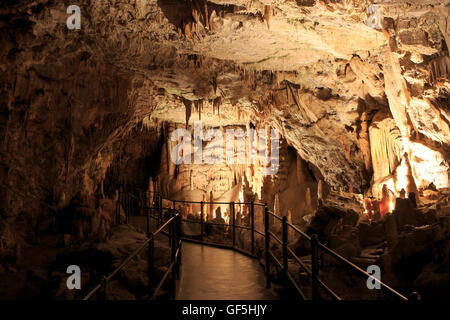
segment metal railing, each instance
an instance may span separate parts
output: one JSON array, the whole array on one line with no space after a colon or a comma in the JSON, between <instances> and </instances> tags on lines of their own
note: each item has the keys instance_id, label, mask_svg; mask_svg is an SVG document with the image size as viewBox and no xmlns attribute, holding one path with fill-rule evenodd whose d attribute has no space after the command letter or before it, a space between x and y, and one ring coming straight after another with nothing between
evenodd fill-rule
<instances>
[{"instance_id":1,"label":"metal railing","mask_svg":"<svg viewBox=\"0 0 450 320\"><path fill-rule=\"evenodd\" d=\"M147 247L147 257L148 265L147 270L148 280L147 287L149 299L154 299L167 279L170 273L172 273L170 289L170 298L176 299L176 281L180 276L181 254L182 243L181 240L181 215L179 211L170 209L168 210L169 216L167 220L162 225L158 224L157 230L153 232L150 231L150 215L147 213L147 240L108 275L103 277L100 283L91 290L82 300L89 300L93 295L97 293L97 299L102 300L106 300L107 286L108 282L123 269L127 266L130 261ZM154 257L155 247L155 238L158 234L167 235L169 240L169 246L171 249L171 258L169 266L157 284L154 283L155 273ZM125 204L130 205L130 196L126 196ZM131 211L127 211L127 217L126 222L128 223L128 218ZM166 228L170 229L168 233L163 231ZM163 208L157 208L160 210Z\"/></svg>"},{"instance_id":2,"label":"metal railing","mask_svg":"<svg viewBox=\"0 0 450 320\"><path fill-rule=\"evenodd\" d=\"M306 299L306 294L295 281L289 271L288 260L290 256L311 278L311 296L313 300L320 300L319 288L321 289L330 297L335 300L343 300L340 296L326 285L319 277L320 266L319 261L320 252L329 256L342 263L347 267L356 272L367 279L370 278L379 284L387 292L394 297L403 300L408 300L408 298L368 273L355 264L351 262L323 244L319 242L318 236L314 234L310 236L303 232L287 221L286 215L281 218L268 210L267 206L265 206L265 229L266 251L265 259L266 263L266 286L270 287L271 280L270 273L270 264L272 259L282 270L283 278L285 285L291 285L303 299ZM288 245L288 236L289 230L292 230L305 240L309 242L311 255L311 267L309 268L294 252ZM278 239L280 238L270 230L269 216L282 223L282 239ZM282 246L282 262L279 261L275 255L270 249L270 238L272 238ZM415 292L410 294L409 298L415 300L420 299L420 295Z\"/></svg>"},{"instance_id":3,"label":"metal railing","mask_svg":"<svg viewBox=\"0 0 450 320\"><path fill-rule=\"evenodd\" d=\"M206 224L227 226L231 227L232 239L232 245L228 246L221 245L221 247L227 247L255 257L255 234L263 235L265 242L265 264L266 286L270 287L272 282L270 268L272 261L282 269L282 278L285 285L293 287L302 299L307 299L307 295L297 282L289 271L289 258L296 262L299 266L311 279L311 296L314 301L320 299L320 288L330 297L335 300L343 300L340 296L321 280L319 276L320 267L319 260L321 254L328 255L350 269L355 271L366 279L370 278L379 284L390 295L401 300L408 300L408 298L376 278L323 244L319 242L317 235L308 235L292 224L288 222L286 216L280 217L269 211L266 204L254 202L215 202L180 200L172 200L174 209L176 203L185 203L200 204L201 209L200 216L200 226L201 233L199 242L216 245L218 244L203 241L203 226ZM295 253L288 245L288 235L290 231L296 233L305 240L309 242L311 255L311 266L309 267ZM226 224L219 224L205 221L204 208L204 204L215 205L230 205L230 223ZM236 247L236 234L235 230L239 228L251 231L251 252L247 252L240 248ZM250 205L250 227L236 224L236 217L234 209L236 205ZM255 230L255 206L259 206L264 208L264 233ZM282 256L281 262L270 249L270 244L272 239L282 247ZM270 220L281 222L282 235L280 239L270 227ZM420 296L415 292L410 294L410 299L420 299ZM197 221L187 220L183 220L192 223Z\"/></svg>"},{"instance_id":4,"label":"metal railing","mask_svg":"<svg viewBox=\"0 0 450 320\"><path fill-rule=\"evenodd\" d=\"M319 276L320 267L319 260L321 255L328 255L350 269L357 272L361 276L372 279L380 285L390 295L401 300L408 300L408 298L376 278L323 244L319 242L317 234L308 235L286 220L286 216L280 217L269 211L267 204L255 202L220 202L198 201L163 199L172 202L172 208L162 208L163 197L155 191L154 203L156 207L140 205L139 198L133 195L122 195L117 203L123 204L127 223L133 208L139 210L146 210L148 240L107 277L84 299L87 299L98 290L111 278L147 245L150 243L149 249L149 269L153 266L153 256L154 236L158 233L167 234L161 230L177 216L177 235L174 237L169 234L169 241L173 251L173 260L168 270L153 292L153 297L160 288L170 271L176 268L176 275L179 276L179 266L181 262L181 238L182 231L181 222L200 224L200 240L195 240L184 237L182 239L231 249L256 258L255 235L263 236L264 240L264 251L266 286L271 287L271 268L272 260L282 271L282 278L285 286L290 286L295 289L299 296L306 300L308 295L295 280L289 270L289 258L297 263L301 269L311 278L311 299L316 300L321 298L319 289L323 290L330 298L337 300L343 300L340 296L322 281ZM231 228L232 245L228 245L206 241L204 237L204 225L224 226ZM306 265L288 244L288 232L294 232L309 243L311 256L311 267ZM205 218L204 205L230 205L230 223L215 223ZM200 221L186 219L182 219L180 210L176 208L176 203L183 204L200 204ZM243 205L250 206L250 217L249 226L236 224L236 214L235 209L236 205ZM236 229L250 230L250 251L239 248L236 244ZM255 207L263 207L264 232L260 231L255 228ZM272 239L282 247L281 262L270 249ZM270 229L270 220L281 222L281 239L275 232ZM157 220L158 230L152 234L150 230L150 218ZM175 217L171 217L160 227L164 220L165 212L176 212ZM414 292L409 295L410 300L420 300L420 295ZM156 217L151 215L149 211L157 211ZM171 239L177 238L176 244L172 245ZM152 286L149 279L149 290L151 291Z\"/></svg>"},{"instance_id":5,"label":"metal railing","mask_svg":"<svg viewBox=\"0 0 450 320\"><path fill-rule=\"evenodd\" d=\"M265 236L261 231L256 230L255 225L255 207L257 206L264 207L264 204L255 202L240 202L200 201L178 200L172 200L164 199L172 202L172 208L176 208L176 204L200 204L200 220L194 220L184 219L181 221L188 223L200 223L200 243L213 245L233 249L249 256L255 257L255 235ZM230 228L231 238L231 245L211 242L204 239L205 230L205 226L222 226ZM229 223L213 223L211 217L208 218L205 212L205 205L228 205L230 209L230 219ZM250 251L240 248L236 244L237 236L236 234L238 229L250 231ZM249 226L237 224L236 219L236 206L243 206L245 205L250 207L249 214ZM195 240L184 237L183 239L195 242Z\"/></svg>"}]
</instances>

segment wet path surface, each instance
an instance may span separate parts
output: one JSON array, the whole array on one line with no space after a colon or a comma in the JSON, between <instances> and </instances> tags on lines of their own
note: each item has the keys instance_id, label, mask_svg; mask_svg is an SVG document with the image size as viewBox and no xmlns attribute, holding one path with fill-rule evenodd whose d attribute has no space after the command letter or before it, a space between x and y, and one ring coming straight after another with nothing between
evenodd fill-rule
<instances>
[{"instance_id":1,"label":"wet path surface","mask_svg":"<svg viewBox=\"0 0 450 320\"><path fill-rule=\"evenodd\" d=\"M263 270L258 261L237 252L230 250L195 244L184 241L182 251L181 279L178 285L178 289L177 300L184 300L258 300L279 299L278 295L272 290L265 288L265 278Z\"/></svg>"}]
</instances>

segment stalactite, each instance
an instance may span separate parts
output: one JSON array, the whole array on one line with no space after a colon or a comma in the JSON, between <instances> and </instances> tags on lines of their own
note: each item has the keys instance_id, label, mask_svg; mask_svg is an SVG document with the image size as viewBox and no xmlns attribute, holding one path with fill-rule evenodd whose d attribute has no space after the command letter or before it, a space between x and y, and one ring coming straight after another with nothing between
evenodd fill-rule
<instances>
[{"instance_id":1,"label":"stalactite","mask_svg":"<svg viewBox=\"0 0 450 320\"><path fill-rule=\"evenodd\" d=\"M217 76L214 76L212 80L213 90L214 88L214 94L217 94Z\"/></svg>"},{"instance_id":2,"label":"stalactite","mask_svg":"<svg viewBox=\"0 0 450 320\"><path fill-rule=\"evenodd\" d=\"M208 13L208 9L207 2L204 0L203 0L204 16L205 24L206 28L210 30L209 18L207 17L209 16Z\"/></svg>"},{"instance_id":3,"label":"stalactite","mask_svg":"<svg viewBox=\"0 0 450 320\"><path fill-rule=\"evenodd\" d=\"M220 117L220 109L219 109L222 102L221 96L218 97L213 100L213 114L215 114L215 110L217 109L218 114Z\"/></svg>"},{"instance_id":4,"label":"stalactite","mask_svg":"<svg viewBox=\"0 0 450 320\"><path fill-rule=\"evenodd\" d=\"M192 101L188 100L183 97L183 102L185 106L186 118L186 128L188 128L189 120L191 116L192 108Z\"/></svg>"},{"instance_id":5,"label":"stalactite","mask_svg":"<svg viewBox=\"0 0 450 320\"><path fill-rule=\"evenodd\" d=\"M270 20L272 16L272 6L270 5L265 5L264 8L264 19L266 22L268 28L270 31Z\"/></svg>"},{"instance_id":6,"label":"stalactite","mask_svg":"<svg viewBox=\"0 0 450 320\"><path fill-rule=\"evenodd\" d=\"M195 100L194 102L194 106L195 112L198 112L199 108L198 110L199 104L199 100Z\"/></svg>"}]
</instances>

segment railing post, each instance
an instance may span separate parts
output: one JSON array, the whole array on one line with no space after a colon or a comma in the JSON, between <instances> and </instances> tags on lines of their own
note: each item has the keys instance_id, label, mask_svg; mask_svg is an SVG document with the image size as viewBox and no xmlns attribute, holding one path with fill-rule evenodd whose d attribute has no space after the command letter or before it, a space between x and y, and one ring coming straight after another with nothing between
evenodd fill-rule
<instances>
[{"instance_id":1,"label":"railing post","mask_svg":"<svg viewBox=\"0 0 450 320\"><path fill-rule=\"evenodd\" d=\"M124 204L125 220L125 224L129 223L128 222L128 193L125 193L124 200Z\"/></svg>"},{"instance_id":2,"label":"railing post","mask_svg":"<svg viewBox=\"0 0 450 320\"><path fill-rule=\"evenodd\" d=\"M234 249L236 241L235 228L235 209L235 201L231 202L231 209L232 227L232 245Z\"/></svg>"},{"instance_id":3,"label":"railing post","mask_svg":"<svg viewBox=\"0 0 450 320\"><path fill-rule=\"evenodd\" d=\"M288 281L288 252L287 248L288 244L288 232L287 217L283 215L282 220L282 238L283 244L282 242L283 260L283 279L285 283L286 285Z\"/></svg>"},{"instance_id":4,"label":"railing post","mask_svg":"<svg viewBox=\"0 0 450 320\"><path fill-rule=\"evenodd\" d=\"M177 221L176 227L177 227L176 231L177 235L177 248L178 252L177 261L177 279L180 279L180 274L181 256L181 223L182 219L181 214L179 214L176 221Z\"/></svg>"},{"instance_id":5,"label":"railing post","mask_svg":"<svg viewBox=\"0 0 450 320\"><path fill-rule=\"evenodd\" d=\"M174 235L172 227L173 227L172 221L169 225L169 245L173 250L174 244ZM173 205L172 213L171 215L169 211L169 219L170 219L176 215L176 201L174 200L172 201Z\"/></svg>"},{"instance_id":6,"label":"railing post","mask_svg":"<svg viewBox=\"0 0 450 320\"><path fill-rule=\"evenodd\" d=\"M148 236L150 240L148 246L148 291L150 298L151 300L153 296L153 289L154 291L153 284L154 264L154 238L153 233L149 233Z\"/></svg>"},{"instance_id":7,"label":"railing post","mask_svg":"<svg viewBox=\"0 0 450 320\"><path fill-rule=\"evenodd\" d=\"M201 201L201 205L200 222L200 240L203 241L203 220L204 214L203 201Z\"/></svg>"},{"instance_id":8,"label":"railing post","mask_svg":"<svg viewBox=\"0 0 450 320\"><path fill-rule=\"evenodd\" d=\"M169 233L171 240L172 238L171 253L171 261L173 264L172 268L171 289L171 296L173 300L175 300L176 292L176 280L177 274L176 259L175 254L176 256L176 251L175 228L175 224L177 217L176 218L175 205L174 207L174 211L172 216L173 218L169 225Z\"/></svg>"},{"instance_id":9,"label":"railing post","mask_svg":"<svg viewBox=\"0 0 450 320\"><path fill-rule=\"evenodd\" d=\"M128 209L127 220L127 224L128 224L130 219L131 213L131 195L129 191L128 194Z\"/></svg>"},{"instance_id":10,"label":"railing post","mask_svg":"<svg viewBox=\"0 0 450 320\"><path fill-rule=\"evenodd\" d=\"M161 224L162 210L162 196L160 195L158 195L158 226L159 228Z\"/></svg>"},{"instance_id":11,"label":"railing post","mask_svg":"<svg viewBox=\"0 0 450 320\"><path fill-rule=\"evenodd\" d=\"M147 236L150 232L150 210L152 209L146 208L145 207L146 217L146 228Z\"/></svg>"},{"instance_id":12,"label":"railing post","mask_svg":"<svg viewBox=\"0 0 450 320\"><path fill-rule=\"evenodd\" d=\"M131 193L127 192L127 196L126 199L127 205L126 220L126 224L130 223L129 222L130 208L130 194Z\"/></svg>"},{"instance_id":13,"label":"railing post","mask_svg":"<svg viewBox=\"0 0 450 320\"><path fill-rule=\"evenodd\" d=\"M116 210L115 221L116 225L119 225L120 223L120 190L117 195L116 206Z\"/></svg>"},{"instance_id":14,"label":"railing post","mask_svg":"<svg viewBox=\"0 0 450 320\"><path fill-rule=\"evenodd\" d=\"M99 290L97 298L99 299L97 300L102 300L102 301L106 300L107 282L106 278L104 275L101 280L101 286Z\"/></svg>"},{"instance_id":15,"label":"railing post","mask_svg":"<svg viewBox=\"0 0 450 320\"><path fill-rule=\"evenodd\" d=\"M314 233L311 237L311 262L312 284L312 298L313 300L317 300L319 299L318 290L318 275L319 271L318 260L318 250L317 246L318 242L318 236Z\"/></svg>"},{"instance_id":16,"label":"railing post","mask_svg":"<svg viewBox=\"0 0 450 320\"><path fill-rule=\"evenodd\" d=\"M254 201L252 201L251 204L250 218L251 220L251 252L254 257L255 254L255 226L254 208Z\"/></svg>"},{"instance_id":17,"label":"railing post","mask_svg":"<svg viewBox=\"0 0 450 320\"><path fill-rule=\"evenodd\" d=\"M270 277L270 257L269 248L270 244L269 223L269 214L267 205L266 203L264 208L265 236L265 250L266 278L266 288L270 288L271 284Z\"/></svg>"}]
</instances>

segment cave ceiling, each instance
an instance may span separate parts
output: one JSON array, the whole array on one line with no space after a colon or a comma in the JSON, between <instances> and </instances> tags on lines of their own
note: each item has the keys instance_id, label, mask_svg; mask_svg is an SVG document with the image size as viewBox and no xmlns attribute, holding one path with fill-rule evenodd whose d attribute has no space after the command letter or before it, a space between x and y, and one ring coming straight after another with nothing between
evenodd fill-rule
<instances>
[{"instance_id":1,"label":"cave ceiling","mask_svg":"<svg viewBox=\"0 0 450 320\"><path fill-rule=\"evenodd\" d=\"M381 110L391 113L398 127L415 141L426 144L448 156L450 139L448 98L450 65L447 45L450 28L449 8L445 1L380 1L382 30L366 26L367 8L372 1L352 0L317 1L313 0L279 1L247 1L107 0L90 1L81 4L82 30L68 30L65 26L68 1L36 1L23 1L8 8L2 7L0 13L8 12L10 17L1 19L2 29L13 25L24 30L20 35L3 35L1 56L11 64L24 61L14 67L14 76L20 82L23 75L56 82L84 82L82 71L99 64L105 64L104 70L117 69L117 77L127 79L128 107L111 132L93 150L101 150L101 144L118 137L122 129L144 119L156 119L186 123L186 108L192 108L190 123L199 117L197 109L199 103L203 103L202 118L204 125L246 124L250 121L275 127L306 161L319 170L327 182L333 186L362 192L370 181L370 163L365 128L375 113ZM91 118L86 113L78 126L89 127L102 111L106 116L108 110L100 111L94 104ZM83 104L82 90L74 99ZM4 64L2 72L8 74L8 64Z\"/></svg>"}]
</instances>

